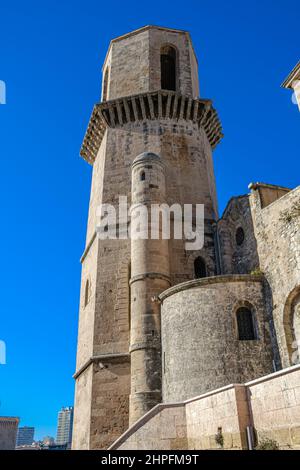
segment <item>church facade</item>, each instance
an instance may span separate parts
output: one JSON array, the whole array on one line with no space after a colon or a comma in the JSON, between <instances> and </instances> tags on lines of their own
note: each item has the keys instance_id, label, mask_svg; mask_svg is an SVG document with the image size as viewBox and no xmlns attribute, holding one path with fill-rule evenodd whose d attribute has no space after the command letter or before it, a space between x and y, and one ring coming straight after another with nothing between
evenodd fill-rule
<instances>
[{"instance_id":1,"label":"church facade","mask_svg":"<svg viewBox=\"0 0 300 470\"><path fill-rule=\"evenodd\" d=\"M212 152L223 137L221 123L211 100L200 98L197 60L189 34L184 31L147 26L111 41L103 67L102 99L94 107L81 150L82 157L93 166L93 172L85 250L82 256L82 274L78 338L73 443L73 449L107 449L129 429L139 423L160 404L182 403L193 398L233 384L244 384L295 365L299 360L300 336L300 187L293 189L262 183L251 183L247 194L231 198L221 218L218 212ZM120 195L126 196L131 204L204 205L204 244L200 250L187 250L184 239L129 239L120 237L100 239L96 230L99 204L118 205ZM115 226L116 233L121 234L129 222ZM178 446L188 446L185 436Z\"/></svg>"}]
</instances>

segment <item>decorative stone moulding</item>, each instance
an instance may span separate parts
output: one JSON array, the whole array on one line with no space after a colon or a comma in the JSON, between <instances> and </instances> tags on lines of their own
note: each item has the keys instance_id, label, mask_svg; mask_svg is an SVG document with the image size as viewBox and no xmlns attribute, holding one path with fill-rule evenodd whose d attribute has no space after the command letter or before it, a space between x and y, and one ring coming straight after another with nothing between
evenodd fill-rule
<instances>
[{"instance_id":1,"label":"decorative stone moulding","mask_svg":"<svg viewBox=\"0 0 300 470\"><path fill-rule=\"evenodd\" d=\"M82 145L80 154L88 163L93 164L97 155L106 127L117 128L131 122L166 119L191 121L204 129L211 146L213 150L223 137L222 126L217 113L212 104L211 100L203 99L195 99L170 91L160 91L141 94L117 99L97 104L94 107Z\"/></svg>"}]
</instances>

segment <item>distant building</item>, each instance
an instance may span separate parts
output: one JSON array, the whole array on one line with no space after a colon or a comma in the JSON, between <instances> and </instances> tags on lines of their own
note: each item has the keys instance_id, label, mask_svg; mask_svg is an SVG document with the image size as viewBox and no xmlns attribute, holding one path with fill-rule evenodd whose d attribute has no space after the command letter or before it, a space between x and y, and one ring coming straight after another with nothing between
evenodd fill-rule
<instances>
[{"instance_id":1,"label":"distant building","mask_svg":"<svg viewBox=\"0 0 300 470\"><path fill-rule=\"evenodd\" d=\"M41 450L41 448L38 442L35 442L30 445L26 445L16 446L15 450Z\"/></svg>"},{"instance_id":2,"label":"distant building","mask_svg":"<svg viewBox=\"0 0 300 470\"><path fill-rule=\"evenodd\" d=\"M19 421L19 418L15 417L0 417L0 450L14 450L16 445L16 440Z\"/></svg>"},{"instance_id":3,"label":"distant building","mask_svg":"<svg viewBox=\"0 0 300 470\"><path fill-rule=\"evenodd\" d=\"M70 445L69 444L65 444L61 445L54 444L52 445L47 445L41 446L40 450L52 450L57 451L62 450L66 450L70 449Z\"/></svg>"},{"instance_id":4,"label":"distant building","mask_svg":"<svg viewBox=\"0 0 300 470\"><path fill-rule=\"evenodd\" d=\"M67 445L67 449L71 447L72 438L73 418L73 407L64 407L59 411L58 416L57 435L56 442L56 446L62 446Z\"/></svg>"},{"instance_id":5,"label":"distant building","mask_svg":"<svg viewBox=\"0 0 300 470\"><path fill-rule=\"evenodd\" d=\"M288 89L292 89L294 91L294 95L298 105L300 111L300 60L283 83L282 86L283 87Z\"/></svg>"},{"instance_id":6,"label":"distant building","mask_svg":"<svg viewBox=\"0 0 300 470\"><path fill-rule=\"evenodd\" d=\"M29 445L29 446L33 443L34 439L34 435L35 429L34 427L23 426L25 427L19 427L17 435L17 446L22 446Z\"/></svg>"},{"instance_id":7,"label":"distant building","mask_svg":"<svg viewBox=\"0 0 300 470\"><path fill-rule=\"evenodd\" d=\"M45 446L51 446L55 445L55 439L53 437L49 436L45 436L42 441L42 444Z\"/></svg>"}]
</instances>

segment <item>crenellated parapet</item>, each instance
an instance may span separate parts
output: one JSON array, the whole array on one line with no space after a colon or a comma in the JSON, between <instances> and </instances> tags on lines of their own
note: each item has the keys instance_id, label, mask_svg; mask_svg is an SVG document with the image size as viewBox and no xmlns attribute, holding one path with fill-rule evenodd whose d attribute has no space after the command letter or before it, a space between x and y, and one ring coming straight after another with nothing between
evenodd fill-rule
<instances>
[{"instance_id":1,"label":"crenellated parapet","mask_svg":"<svg viewBox=\"0 0 300 470\"><path fill-rule=\"evenodd\" d=\"M130 96L100 103L95 105L88 126L81 149L80 154L88 163L93 164L97 155L106 127L117 128L132 122L152 120L162 120L166 119L191 121L204 129L212 149L214 149L223 137L222 128L217 112L213 106L211 100L203 99L193 99L190 97L181 95L172 91L157 91Z\"/></svg>"}]
</instances>

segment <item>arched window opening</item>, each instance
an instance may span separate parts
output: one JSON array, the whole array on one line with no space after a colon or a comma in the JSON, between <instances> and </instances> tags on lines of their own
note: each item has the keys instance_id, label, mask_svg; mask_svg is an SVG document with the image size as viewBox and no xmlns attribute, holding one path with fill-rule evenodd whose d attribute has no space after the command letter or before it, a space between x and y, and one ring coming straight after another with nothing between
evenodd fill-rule
<instances>
[{"instance_id":1,"label":"arched window opening","mask_svg":"<svg viewBox=\"0 0 300 470\"><path fill-rule=\"evenodd\" d=\"M90 282L91 281L87 280L85 285L84 302L84 306L87 306L88 302L89 304L90 298L90 293L91 289Z\"/></svg>"},{"instance_id":2,"label":"arched window opening","mask_svg":"<svg viewBox=\"0 0 300 470\"><path fill-rule=\"evenodd\" d=\"M169 46L164 46L161 50L161 56L160 54L161 64L161 89L165 90L169 90L176 91L176 51L173 47Z\"/></svg>"},{"instance_id":3,"label":"arched window opening","mask_svg":"<svg viewBox=\"0 0 300 470\"><path fill-rule=\"evenodd\" d=\"M207 276L207 273L206 264L202 257L197 257L194 262L194 269L195 277L196 279L201 278L203 278Z\"/></svg>"},{"instance_id":4,"label":"arched window opening","mask_svg":"<svg viewBox=\"0 0 300 470\"><path fill-rule=\"evenodd\" d=\"M297 301L293 305L293 325L294 341L292 345L293 354L292 355L292 365L300 363L300 296L299 296Z\"/></svg>"},{"instance_id":5,"label":"arched window opening","mask_svg":"<svg viewBox=\"0 0 300 470\"><path fill-rule=\"evenodd\" d=\"M237 310L236 314L237 318L238 334L238 339L241 340L253 340L257 339L256 336L253 317L252 311L248 308L246 307L241 307Z\"/></svg>"},{"instance_id":6,"label":"arched window opening","mask_svg":"<svg viewBox=\"0 0 300 470\"><path fill-rule=\"evenodd\" d=\"M141 181L145 181L146 177L145 173L143 170L140 175L140 179Z\"/></svg>"},{"instance_id":7,"label":"arched window opening","mask_svg":"<svg viewBox=\"0 0 300 470\"><path fill-rule=\"evenodd\" d=\"M290 293L287 298L284 309L283 321L288 355L289 357L289 365L295 365L300 363L300 286L296 286Z\"/></svg>"},{"instance_id":8,"label":"arched window opening","mask_svg":"<svg viewBox=\"0 0 300 470\"><path fill-rule=\"evenodd\" d=\"M240 227L236 230L235 239L236 237L236 243L239 247L240 246L243 244L245 238L245 234L243 229L244 228Z\"/></svg>"},{"instance_id":9,"label":"arched window opening","mask_svg":"<svg viewBox=\"0 0 300 470\"><path fill-rule=\"evenodd\" d=\"M102 97L102 101L106 101L107 100L108 90L108 76L109 70L110 69L106 68L104 76L103 86Z\"/></svg>"}]
</instances>

